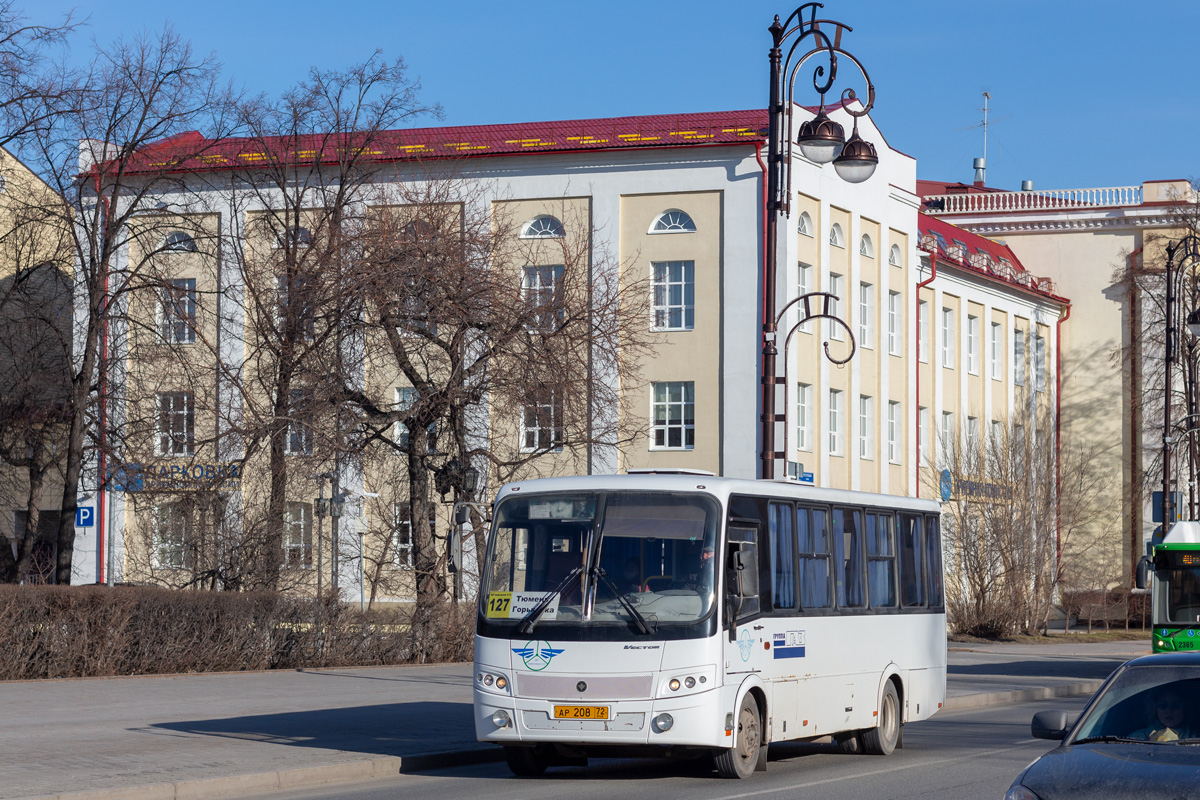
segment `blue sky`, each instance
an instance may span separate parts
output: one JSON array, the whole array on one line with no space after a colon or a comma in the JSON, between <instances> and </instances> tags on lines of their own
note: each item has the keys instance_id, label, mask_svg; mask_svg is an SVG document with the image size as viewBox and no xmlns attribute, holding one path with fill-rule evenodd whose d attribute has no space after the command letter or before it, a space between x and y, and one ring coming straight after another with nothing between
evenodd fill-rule
<instances>
[{"instance_id":1,"label":"blue sky","mask_svg":"<svg viewBox=\"0 0 1200 800\"><path fill-rule=\"evenodd\" d=\"M767 100L767 27L776 13L785 17L795 6L772 0L549 2L355 2L210 0L181 4L131 0L26 0L27 15L38 20L73 7L90 20L76 46L171 23L202 52L214 51L229 76L250 91L276 93L304 76L311 65L338 69L365 59L375 48L404 59L423 84L422 99L443 105L443 124L480 124L765 107ZM1012 190L1030 178L1039 189L1131 185L1154 179L1200 178L1196 144L1200 139L1200 71L1187 56L1189 40L1200 27L1200 4L1189 0L1159 0L1142 6L1110 0L996 0L946 1L830 0L821 13L855 28L842 44L865 64L878 91L874 116L893 147L917 157L920 178L971 181L971 159L982 154L981 91L991 92L987 183ZM801 102L815 102L815 96L798 92Z\"/></svg>"}]
</instances>

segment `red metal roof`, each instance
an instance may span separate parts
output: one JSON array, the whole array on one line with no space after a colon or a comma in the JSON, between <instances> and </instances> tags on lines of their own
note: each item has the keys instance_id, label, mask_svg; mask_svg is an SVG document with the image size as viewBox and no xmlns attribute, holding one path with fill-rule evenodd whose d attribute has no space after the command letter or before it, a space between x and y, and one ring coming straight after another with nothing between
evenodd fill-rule
<instances>
[{"instance_id":1,"label":"red metal roof","mask_svg":"<svg viewBox=\"0 0 1200 800\"><path fill-rule=\"evenodd\" d=\"M133 171L157 171L168 165L175 171L218 171L272 162L295 163L318 159L327 163L336 161L339 154L353 148L365 148L366 159L378 163L426 159L438 159L555 152L571 152L765 142L768 119L765 109L490 125L391 130L372 137L364 134L316 135L293 138L207 140L194 130L157 142L143 150Z\"/></svg>"},{"instance_id":2,"label":"red metal roof","mask_svg":"<svg viewBox=\"0 0 1200 800\"><path fill-rule=\"evenodd\" d=\"M924 213L918 213L918 226L921 248L937 256L940 260L1008 284L1063 302L1068 302L1056 293L1051 279L1033 276L1026 270L1012 251L1004 245Z\"/></svg>"}]
</instances>

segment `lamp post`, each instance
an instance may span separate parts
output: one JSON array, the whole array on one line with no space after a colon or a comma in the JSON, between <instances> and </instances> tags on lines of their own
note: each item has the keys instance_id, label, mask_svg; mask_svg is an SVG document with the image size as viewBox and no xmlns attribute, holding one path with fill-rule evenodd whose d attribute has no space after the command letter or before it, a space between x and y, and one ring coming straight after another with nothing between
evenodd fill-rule
<instances>
[{"instance_id":1,"label":"lamp post","mask_svg":"<svg viewBox=\"0 0 1200 800\"><path fill-rule=\"evenodd\" d=\"M817 116L801 124L795 141L804 157L820 165L833 163L838 176L849 183L859 183L870 178L879 162L875 147L858 134L858 118L866 115L873 106L875 91L867 72L855 57L840 47L843 34L853 30L842 23L815 17L822 3L810 2L799 7L781 24L777 15L769 29L774 43L770 52L770 88L765 249L763 263L761 438L761 478L773 479L776 459L788 456L775 450L776 423L786 423L786 411L776 414L776 385L787 380L776 375L777 344L776 294L778 221L789 214L791 194L792 126L795 80L803 64L815 55L823 57L813 74L813 87L821 97ZM852 87L841 91L842 108L855 119L852 135L846 140L842 126L825 114L825 97L836 81L840 57L852 63L867 81L867 99L860 110L849 105L858 98ZM802 55L797 55L800 44L811 37L814 46ZM785 60L782 47L791 40Z\"/></svg>"},{"instance_id":2,"label":"lamp post","mask_svg":"<svg viewBox=\"0 0 1200 800\"><path fill-rule=\"evenodd\" d=\"M1162 447L1162 475L1163 483L1161 503L1162 533L1166 534L1173 519L1175 502L1171 492L1172 475L1171 448L1172 369L1175 357L1175 342L1177 324L1174 319L1174 305L1177 299L1177 282L1186 271L1182 267L1187 263L1200 261L1200 238L1194 235L1187 235L1178 240L1168 243L1166 247L1167 260L1165 274L1166 286L1165 301L1164 394L1164 421ZM1200 337L1200 309L1194 309L1187 315L1186 324L1191 337ZM1185 391L1190 400L1193 389L1189 382ZM1197 294L1193 290L1192 294L1193 302ZM1177 273L1176 268L1177 255L1179 260Z\"/></svg>"}]
</instances>

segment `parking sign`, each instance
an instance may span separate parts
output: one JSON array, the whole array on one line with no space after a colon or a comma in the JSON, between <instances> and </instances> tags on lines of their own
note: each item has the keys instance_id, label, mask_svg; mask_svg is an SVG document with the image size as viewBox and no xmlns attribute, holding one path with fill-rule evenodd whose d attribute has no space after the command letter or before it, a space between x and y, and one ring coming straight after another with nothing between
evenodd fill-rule
<instances>
[{"instance_id":1,"label":"parking sign","mask_svg":"<svg viewBox=\"0 0 1200 800\"><path fill-rule=\"evenodd\" d=\"M76 512L76 518L75 523L76 527L93 527L95 524L95 508L92 506L78 506Z\"/></svg>"}]
</instances>

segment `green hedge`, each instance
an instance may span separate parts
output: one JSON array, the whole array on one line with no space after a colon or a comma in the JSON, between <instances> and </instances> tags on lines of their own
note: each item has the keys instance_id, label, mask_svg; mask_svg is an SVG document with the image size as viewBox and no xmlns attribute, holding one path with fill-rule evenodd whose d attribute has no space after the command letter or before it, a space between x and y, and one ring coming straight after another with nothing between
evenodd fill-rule
<instances>
[{"instance_id":1,"label":"green hedge","mask_svg":"<svg viewBox=\"0 0 1200 800\"><path fill-rule=\"evenodd\" d=\"M275 594L167 590L148 587L77 587L0 585L0 680L377 665L471 660L473 649L474 604L453 605L440 603L403 614L373 612L363 615L353 606Z\"/></svg>"}]
</instances>

